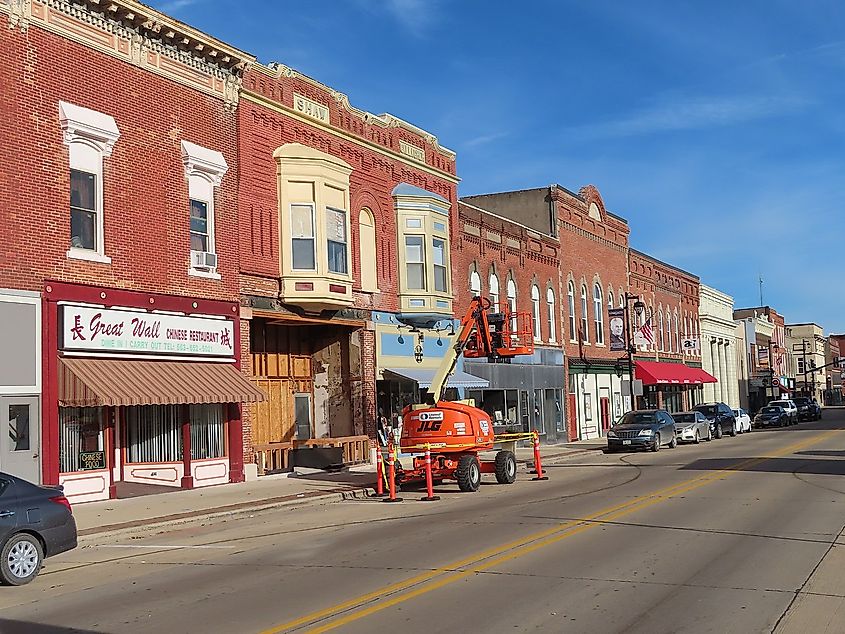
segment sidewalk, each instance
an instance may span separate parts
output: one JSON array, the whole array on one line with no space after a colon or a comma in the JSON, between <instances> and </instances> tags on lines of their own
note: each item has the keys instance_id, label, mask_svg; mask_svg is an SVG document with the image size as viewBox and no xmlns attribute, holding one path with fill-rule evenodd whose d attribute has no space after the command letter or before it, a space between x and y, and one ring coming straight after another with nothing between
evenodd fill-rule
<instances>
[{"instance_id":1,"label":"sidewalk","mask_svg":"<svg viewBox=\"0 0 845 634\"><path fill-rule=\"evenodd\" d=\"M80 538L112 533L134 532L201 519L248 513L271 508L328 503L339 500L365 497L375 492L375 466L366 465L341 473L334 474L310 471L299 476L284 474L260 477L257 481L188 490L175 489L168 493L74 505L73 510ZM542 461L552 461L589 454L606 446L604 439L553 445L541 446ZM516 450L517 460L522 463L533 463L533 447L523 447Z\"/></svg>"}]
</instances>

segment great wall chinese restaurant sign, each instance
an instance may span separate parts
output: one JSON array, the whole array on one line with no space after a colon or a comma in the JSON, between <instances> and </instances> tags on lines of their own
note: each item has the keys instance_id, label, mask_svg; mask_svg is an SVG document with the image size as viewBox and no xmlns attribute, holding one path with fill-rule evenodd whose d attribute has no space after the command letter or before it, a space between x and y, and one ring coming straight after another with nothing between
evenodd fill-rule
<instances>
[{"instance_id":1,"label":"great wall chinese restaurant sign","mask_svg":"<svg viewBox=\"0 0 845 634\"><path fill-rule=\"evenodd\" d=\"M135 353L139 354L226 357L234 357L234 323L230 320L142 312L71 306L63 306L60 348L66 351L79 351L105 353Z\"/></svg>"}]
</instances>

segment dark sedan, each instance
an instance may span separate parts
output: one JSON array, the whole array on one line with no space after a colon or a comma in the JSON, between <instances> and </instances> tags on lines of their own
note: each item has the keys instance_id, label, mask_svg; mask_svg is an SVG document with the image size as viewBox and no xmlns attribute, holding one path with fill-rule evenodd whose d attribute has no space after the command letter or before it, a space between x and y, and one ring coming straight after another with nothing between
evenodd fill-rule
<instances>
[{"instance_id":1,"label":"dark sedan","mask_svg":"<svg viewBox=\"0 0 845 634\"><path fill-rule=\"evenodd\" d=\"M38 486L12 475L0 473L0 569L0 580L7 585L22 585L30 582L37 576L45 558L73 549L77 546L77 531L70 504L60 488Z\"/></svg>"},{"instance_id":2,"label":"dark sedan","mask_svg":"<svg viewBox=\"0 0 845 634\"><path fill-rule=\"evenodd\" d=\"M657 452L663 444L671 448L676 447L675 424L673 418L665 410L637 410L625 414L607 433L608 452L632 449L649 449Z\"/></svg>"},{"instance_id":3,"label":"dark sedan","mask_svg":"<svg viewBox=\"0 0 845 634\"><path fill-rule=\"evenodd\" d=\"M764 406L754 418L754 427L783 427L790 424L790 417L784 409L776 406Z\"/></svg>"}]
</instances>

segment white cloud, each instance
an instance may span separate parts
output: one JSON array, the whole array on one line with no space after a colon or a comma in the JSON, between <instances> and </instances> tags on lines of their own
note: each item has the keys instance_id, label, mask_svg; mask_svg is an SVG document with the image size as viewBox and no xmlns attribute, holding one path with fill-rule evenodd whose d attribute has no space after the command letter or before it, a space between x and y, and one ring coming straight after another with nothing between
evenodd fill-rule
<instances>
[{"instance_id":1,"label":"white cloud","mask_svg":"<svg viewBox=\"0 0 845 634\"><path fill-rule=\"evenodd\" d=\"M666 100L653 106L639 110L621 119L582 126L571 131L593 137L624 137L646 135L655 133L721 127L797 111L809 104L805 98L794 96L747 96L701 97Z\"/></svg>"},{"instance_id":2,"label":"white cloud","mask_svg":"<svg viewBox=\"0 0 845 634\"><path fill-rule=\"evenodd\" d=\"M498 132L490 134L482 135L469 139L462 144L466 148L471 148L487 144L502 138L508 136L508 132Z\"/></svg>"},{"instance_id":3,"label":"white cloud","mask_svg":"<svg viewBox=\"0 0 845 634\"><path fill-rule=\"evenodd\" d=\"M201 2L203 0L171 0L168 2L162 3L158 8L161 12L169 14Z\"/></svg>"},{"instance_id":4,"label":"white cloud","mask_svg":"<svg viewBox=\"0 0 845 634\"><path fill-rule=\"evenodd\" d=\"M374 14L386 13L408 32L416 37L422 37L438 18L439 0L355 0L356 4L364 10Z\"/></svg>"}]
</instances>

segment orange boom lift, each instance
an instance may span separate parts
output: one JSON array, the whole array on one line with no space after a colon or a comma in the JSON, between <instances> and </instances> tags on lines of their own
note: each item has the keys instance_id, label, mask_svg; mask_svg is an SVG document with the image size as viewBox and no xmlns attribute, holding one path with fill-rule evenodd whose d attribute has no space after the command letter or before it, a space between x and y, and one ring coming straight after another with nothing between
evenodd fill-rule
<instances>
[{"instance_id":1,"label":"orange boom lift","mask_svg":"<svg viewBox=\"0 0 845 634\"><path fill-rule=\"evenodd\" d=\"M492 461L480 461L478 453L493 449L495 438L490 415L475 406L473 401L447 401L443 399L448 377L453 373L459 357L474 358L487 357L490 362L507 363L516 355L530 355L534 352L531 314L490 312L491 303L488 299L476 296L472 299L448 350L429 387L426 403L409 405L404 409L400 448L404 452L413 453L431 449L432 477L437 480L455 479L462 491L472 492L479 488L482 473L494 473L498 482L504 484L514 483L516 476L516 460L512 451L500 450ZM425 480L425 458L415 457L413 469L408 471L398 470L397 477L399 483Z\"/></svg>"}]
</instances>

